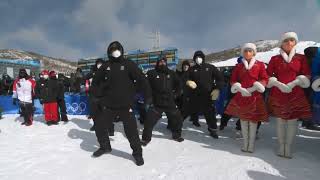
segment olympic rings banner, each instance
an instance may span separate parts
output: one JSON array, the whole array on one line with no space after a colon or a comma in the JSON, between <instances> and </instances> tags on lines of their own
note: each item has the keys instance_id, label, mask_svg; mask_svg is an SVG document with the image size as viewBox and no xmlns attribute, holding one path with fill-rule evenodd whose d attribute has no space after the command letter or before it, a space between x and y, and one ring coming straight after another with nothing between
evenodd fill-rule
<instances>
[{"instance_id":1,"label":"olympic rings banner","mask_svg":"<svg viewBox=\"0 0 320 180\"><path fill-rule=\"evenodd\" d=\"M88 115L89 113L89 109L88 100L87 96L77 95L65 95L65 99L67 114L72 115ZM4 112L1 113L6 114L18 114L19 112L19 106L17 105L13 105L12 100L12 96L0 96L0 106ZM35 114L43 114L43 108L38 99L34 100Z\"/></svg>"}]
</instances>

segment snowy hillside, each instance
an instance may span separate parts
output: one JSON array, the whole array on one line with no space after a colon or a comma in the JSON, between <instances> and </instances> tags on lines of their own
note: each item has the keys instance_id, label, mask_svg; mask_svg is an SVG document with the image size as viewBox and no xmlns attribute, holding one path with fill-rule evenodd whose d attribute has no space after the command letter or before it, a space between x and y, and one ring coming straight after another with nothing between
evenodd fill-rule
<instances>
[{"instance_id":1,"label":"snowy hillside","mask_svg":"<svg viewBox=\"0 0 320 180\"><path fill-rule=\"evenodd\" d=\"M49 57L41 55L36 53L23 51L10 49L6 49L4 50L0 50L0 59L18 59L27 61L31 59L35 59L40 60L41 64L41 69L45 69L54 70L58 72L66 73L75 71L76 67L76 63L69 60L62 59Z\"/></svg>"},{"instance_id":2,"label":"snowy hillside","mask_svg":"<svg viewBox=\"0 0 320 180\"><path fill-rule=\"evenodd\" d=\"M259 52L259 46L262 47L270 43L267 42L269 41L263 41L265 42L261 44L257 44L258 50L258 52L256 56L256 59L261 61L265 63L268 63L270 60L272 56L279 54L279 47L274 48L270 50L263 52ZM304 49L311 46L316 46L320 47L320 43L318 43L311 41L302 41L297 44L297 52L303 54L304 54ZM211 63L217 67L232 66L234 66L237 62L237 60L238 56L232 58L219 62ZM273 42L278 42L276 41L275 41Z\"/></svg>"},{"instance_id":3,"label":"snowy hillside","mask_svg":"<svg viewBox=\"0 0 320 180\"><path fill-rule=\"evenodd\" d=\"M134 180L155 180L245 180L249 179L258 180L318 180L320 176L320 133L299 130L294 148L294 159L284 159L274 155L277 144L274 121L269 124L263 124L260 130L259 138L256 143L256 152L252 154L244 153L240 151L241 140L235 139L234 122L230 122L230 124L223 132L219 132L221 138L217 140L213 139L209 136L203 118L201 122L201 128L194 128L189 121L184 122L183 136L186 140L180 144L169 139L171 135L166 128L166 121L161 121L155 128L153 141L144 149L145 166L137 167L133 161L128 141L125 137L121 123L116 125L115 137L111 137L112 152L99 158L92 158L91 154L98 148L94 132L89 131L92 122L88 120L83 116L68 116L71 121L67 124L61 123L57 126L48 127L43 121L43 116L37 116L33 125L29 127L19 125L22 119L15 116L5 116L0 122L0 180L19 180L23 179L38 180L100 180L104 179L111 180L123 180L127 179ZM139 126L141 135L141 126Z\"/></svg>"}]
</instances>

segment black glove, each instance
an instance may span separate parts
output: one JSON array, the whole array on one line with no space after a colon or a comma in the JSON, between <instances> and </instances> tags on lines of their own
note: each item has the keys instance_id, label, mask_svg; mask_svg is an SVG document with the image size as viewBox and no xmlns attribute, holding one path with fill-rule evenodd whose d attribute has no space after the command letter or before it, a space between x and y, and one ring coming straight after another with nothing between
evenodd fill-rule
<instances>
[{"instance_id":1,"label":"black glove","mask_svg":"<svg viewBox=\"0 0 320 180\"><path fill-rule=\"evenodd\" d=\"M145 104L145 111L147 112L155 106L152 104Z\"/></svg>"},{"instance_id":2,"label":"black glove","mask_svg":"<svg viewBox=\"0 0 320 180\"><path fill-rule=\"evenodd\" d=\"M17 100L18 102L17 98L13 98L13 105L17 105Z\"/></svg>"},{"instance_id":3,"label":"black glove","mask_svg":"<svg viewBox=\"0 0 320 180\"><path fill-rule=\"evenodd\" d=\"M40 104L42 105L43 104L43 100L41 99L39 99Z\"/></svg>"}]
</instances>

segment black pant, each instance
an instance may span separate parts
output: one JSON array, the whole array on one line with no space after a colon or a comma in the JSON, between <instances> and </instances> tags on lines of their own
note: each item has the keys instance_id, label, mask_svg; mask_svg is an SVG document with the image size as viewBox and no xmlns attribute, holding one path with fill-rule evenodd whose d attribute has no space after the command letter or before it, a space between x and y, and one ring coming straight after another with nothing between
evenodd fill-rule
<instances>
[{"instance_id":1,"label":"black pant","mask_svg":"<svg viewBox=\"0 0 320 180\"><path fill-rule=\"evenodd\" d=\"M19 105L20 105L21 115L23 116L25 124L26 123L32 123L33 121L33 105L32 103L20 102Z\"/></svg>"},{"instance_id":2,"label":"black pant","mask_svg":"<svg viewBox=\"0 0 320 180\"><path fill-rule=\"evenodd\" d=\"M58 107L60 111L59 110L60 114L60 120L65 121L69 120L68 119L67 117L66 106L64 98L61 99L57 101Z\"/></svg>"},{"instance_id":3,"label":"black pant","mask_svg":"<svg viewBox=\"0 0 320 180\"><path fill-rule=\"evenodd\" d=\"M90 111L89 113L92 119L94 124L93 123L94 128L99 115L101 115L103 112L103 105L101 105L101 99L97 97L91 96L89 96L89 103ZM109 133L113 133L114 131L114 127L113 121L112 123L108 128ZM115 116L115 118L112 120L116 119L117 116Z\"/></svg>"},{"instance_id":4,"label":"black pant","mask_svg":"<svg viewBox=\"0 0 320 180\"><path fill-rule=\"evenodd\" d=\"M172 137L175 139L181 137L182 126L183 120L180 111L176 108L164 108L154 107L150 109L149 109L147 113L146 120L144 123L144 128L143 132L142 139L146 141L151 141L153 128L157 124L158 120L162 117L162 113L165 112L168 120L168 124L170 121L170 129L172 132Z\"/></svg>"},{"instance_id":5,"label":"black pant","mask_svg":"<svg viewBox=\"0 0 320 180\"><path fill-rule=\"evenodd\" d=\"M135 157L142 157L142 150L141 146L135 118L132 109L128 108L126 109L122 109L118 110L110 109L104 106L102 106L102 110L97 116L97 118L95 122L95 132L99 143L101 148L111 148L108 131L112 126L113 128L113 122L116 117L119 116L123 123L125 133L128 140L133 151L132 155Z\"/></svg>"}]
</instances>

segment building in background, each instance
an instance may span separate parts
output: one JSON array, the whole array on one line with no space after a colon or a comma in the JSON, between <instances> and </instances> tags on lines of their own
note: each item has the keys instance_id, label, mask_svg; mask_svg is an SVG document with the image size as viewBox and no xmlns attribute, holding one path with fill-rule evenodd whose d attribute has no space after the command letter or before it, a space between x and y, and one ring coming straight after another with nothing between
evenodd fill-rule
<instances>
[{"instance_id":1,"label":"building in background","mask_svg":"<svg viewBox=\"0 0 320 180\"><path fill-rule=\"evenodd\" d=\"M17 77L19 72L19 69L24 68L25 68L28 74L30 75L31 73L37 75L40 73L41 64L39 60L33 59L0 59L0 76L1 78L3 74L7 74L13 79Z\"/></svg>"},{"instance_id":2,"label":"building in background","mask_svg":"<svg viewBox=\"0 0 320 180\"><path fill-rule=\"evenodd\" d=\"M166 48L166 49L154 51L150 51L138 50L129 51L125 53L125 57L129 60L133 61L145 72L149 70L154 68L157 62L162 55L166 56L168 65L169 68L174 70L179 62L178 53L178 49L176 48ZM78 62L78 68L82 69L83 74L86 74L90 71L92 64L93 66L98 58L99 57L96 57L92 58L80 59ZM107 56L106 58L102 58L107 60Z\"/></svg>"}]
</instances>

